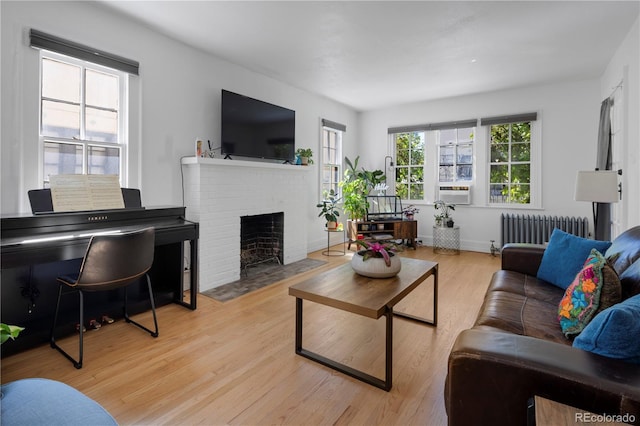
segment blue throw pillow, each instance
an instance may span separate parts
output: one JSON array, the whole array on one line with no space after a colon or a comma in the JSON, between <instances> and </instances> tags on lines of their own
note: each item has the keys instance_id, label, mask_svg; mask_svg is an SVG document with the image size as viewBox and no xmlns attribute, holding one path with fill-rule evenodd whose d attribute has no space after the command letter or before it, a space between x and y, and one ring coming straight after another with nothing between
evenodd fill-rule
<instances>
[{"instance_id":1,"label":"blue throw pillow","mask_svg":"<svg viewBox=\"0 0 640 426\"><path fill-rule=\"evenodd\" d=\"M640 326L640 294L639 294L600 312L584 329L574 340L573 346L591 352L608 357L614 358L633 363L640 364Z\"/></svg>"},{"instance_id":2,"label":"blue throw pillow","mask_svg":"<svg viewBox=\"0 0 640 426\"><path fill-rule=\"evenodd\" d=\"M537 274L537 278L544 280L565 290L572 282L583 266L592 249L595 249L601 253L605 252L611 244L611 242L593 240L580 237L565 232L555 227L552 233L550 240L546 248L539 268Z\"/></svg>"}]
</instances>

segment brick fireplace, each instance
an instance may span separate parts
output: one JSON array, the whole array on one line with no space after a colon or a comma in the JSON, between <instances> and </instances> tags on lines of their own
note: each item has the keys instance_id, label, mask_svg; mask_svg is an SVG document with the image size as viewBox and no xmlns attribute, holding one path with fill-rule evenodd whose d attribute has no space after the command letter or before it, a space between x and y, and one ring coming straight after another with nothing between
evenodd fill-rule
<instances>
[{"instance_id":1,"label":"brick fireplace","mask_svg":"<svg viewBox=\"0 0 640 426\"><path fill-rule=\"evenodd\" d=\"M246 216L241 217L240 259L241 263L241 273L247 275L247 269L256 265L269 262L281 264L283 258L282 254L284 221L284 214L280 212L276 213Z\"/></svg>"},{"instance_id":2,"label":"brick fireplace","mask_svg":"<svg viewBox=\"0 0 640 426\"><path fill-rule=\"evenodd\" d=\"M189 157L182 160L187 218L200 223L199 255L199 288L202 292L239 279L243 266L241 262L241 222L243 217L277 213L282 215L282 240L279 252L281 262L286 265L307 257L307 225L313 218L308 207L309 174L313 167L308 167L238 160L230 160Z\"/></svg>"}]
</instances>

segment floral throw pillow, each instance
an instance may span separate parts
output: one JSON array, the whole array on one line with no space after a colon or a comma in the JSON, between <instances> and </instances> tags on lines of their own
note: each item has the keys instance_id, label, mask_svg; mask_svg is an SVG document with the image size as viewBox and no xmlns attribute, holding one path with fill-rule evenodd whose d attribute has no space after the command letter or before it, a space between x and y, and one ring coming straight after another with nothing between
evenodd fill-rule
<instances>
[{"instance_id":1,"label":"floral throw pillow","mask_svg":"<svg viewBox=\"0 0 640 426\"><path fill-rule=\"evenodd\" d=\"M589 256L585 262L582 269L576 276L574 280L566 290L564 296L559 304L558 317L563 334L568 338L579 334L594 316L600 306L600 297L604 282L603 270L608 266L606 260L601 253L594 249L592 249Z\"/></svg>"}]
</instances>

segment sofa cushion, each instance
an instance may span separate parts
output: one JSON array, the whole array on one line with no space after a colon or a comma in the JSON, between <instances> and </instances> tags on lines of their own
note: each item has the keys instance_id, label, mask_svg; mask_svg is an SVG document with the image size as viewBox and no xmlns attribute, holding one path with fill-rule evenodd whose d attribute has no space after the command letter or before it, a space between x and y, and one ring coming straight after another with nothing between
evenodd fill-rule
<instances>
[{"instance_id":1,"label":"sofa cushion","mask_svg":"<svg viewBox=\"0 0 640 426\"><path fill-rule=\"evenodd\" d=\"M612 358L640 364L640 320L640 295L636 295L599 313L574 341L573 346L588 351Z\"/></svg>"},{"instance_id":2,"label":"sofa cushion","mask_svg":"<svg viewBox=\"0 0 640 426\"><path fill-rule=\"evenodd\" d=\"M572 235L557 228L553 230L548 246L545 251L539 268L537 273L537 277L561 288L565 290L573 281L578 272L582 269L585 259L589 256L591 249L596 248L599 252L603 253L611 246L611 242L592 240Z\"/></svg>"},{"instance_id":3,"label":"sofa cushion","mask_svg":"<svg viewBox=\"0 0 640 426\"><path fill-rule=\"evenodd\" d=\"M624 270L624 271L619 277L621 282L622 292L622 300L624 300L635 295L640 294L640 258L634 262L634 263Z\"/></svg>"},{"instance_id":4,"label":"sofa cushion","mask_svg":"<svg viewBox=\"0 0 640 426\"><path fill-rule=\"evenodd\" d=\"M613 242L606 252L601 251L606 256L604 257L613 259L613 265L616 271L619 275L623 274L627 268L631 266L635 262L640 259L640 225L621 233Z\"/></svg>"},{"instance_id":5,"label":"sofa cushion","mask_svg":"<svg viewBox=\"0 0 640 426\"><path fill-rule=\"evenodd\" d=\"M607 262L601 253L592 248L590 255L586 260L582 269L576 276L573 282L567 289L558 307L558 318L562 330L567 338L579 334L598 311L620 302L620 283L614 270Z\"/></svg>"}]
</instances>

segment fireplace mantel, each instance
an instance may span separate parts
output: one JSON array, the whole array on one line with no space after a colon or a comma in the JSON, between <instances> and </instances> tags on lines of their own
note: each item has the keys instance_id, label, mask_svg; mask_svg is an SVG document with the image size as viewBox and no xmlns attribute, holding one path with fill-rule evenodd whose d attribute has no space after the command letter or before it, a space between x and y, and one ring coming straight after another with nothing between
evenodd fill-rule
<instances>
[{"instance_id":1,"label":"fireplace mantel","mask_svg":"<svg viewBox=\"0 0 640 426\"><path fill-rule=\"evenodd\" d=\"M181 160L184 173L184 185L187 219L200 222L199 257L200 292L240 279L240 217L278 212L284 212L283 263L287 264L307 258L307 212L310 172L315 167L308 167L255 161L186 157Z\"/></svg>"}]
</instances>

